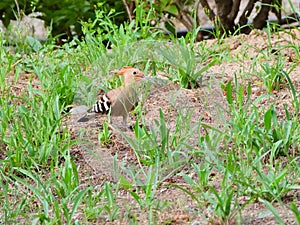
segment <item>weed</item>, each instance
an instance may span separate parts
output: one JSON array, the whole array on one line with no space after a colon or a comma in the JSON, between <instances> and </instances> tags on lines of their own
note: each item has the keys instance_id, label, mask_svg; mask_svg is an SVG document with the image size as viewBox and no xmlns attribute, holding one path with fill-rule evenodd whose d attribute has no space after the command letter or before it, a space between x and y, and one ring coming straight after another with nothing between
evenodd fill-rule
<instances>
[{"instance_id":1,"label":"weed","mask_svg":"<svg viewBox=\"0 0 300 225\"><path fill-rule=\"evenodd\" d=\"M113 193L111 186L107 181L105 184L104 194L104 198L105 198L107 203L105 204L104 209L109 216L109 220L112 221L118 216L119 210L119 209L116 204L116 195L118 192L118 188L119 187L115 186L117 188Z\"/></svg>"},{"instance_id":2,"label":"weed","mask_svg":"<svg viewBox=\"0 0 300 225\"><path fill-rule=\"evenodd\" d=\"M254 168L258 174L258 182L261 183L261 187L259 192L262 198L269 201L272 200L276 201L280 201L282 197L284 197L289 191L293 189L292 185L290 184L286 178L288 172L285 168L283 171L279 172L278 173L271 168L269 170L267 175L266 175L257 168Z\"/></svg>"},{"instance_id":3,"label":"weed","mask_svg":"<svg viewBox=\"0 0 300 225\"><path fill-rule=\"evenodd\" d=\"M147 165L151 165L155 164L158 160L161 162L167 162L173 165L178 165L180 161L180 157L185 155L182 150L186 147L188 148L188 146L185 142L191 137L192 132L195 128L187 132L184 136L177 133L171 134L166 122L164 115L160 109L160 120L155 120L156 125L156 129L153 127L151 127L149 132L145 126L140 127L137 121L134 127L134 131L136 139L130 138L123 134L124 138L126 139L133 149L141 162L142 163ZM177 132L181 132L181 129L178 129L179 125L182 126L181 122L180 120L177 121ZM177 138L180 137L180 139Z\"/></svg>"},{"instance_id":4,"label":"weed","mask_svg":"<svg viewBox=\"0 0 300 225\"><path fill-rule=\"evenodd\" d=\"M102 131L100 131L98 135L98 139L100 144L106 145L110 143L111 130L109 130L108 125L108 123L107 122L103 122L103 127Z\"/></svg>"},{"instance_id":5,"label":"weed","mask_svg":"<svg viewBox=\"0 0 300 225\"><path fill-rule=\"evenodd\" d=\"M163 48L158 49L159 53L166 59L168 63L176 68L178 72L176 79L179 81L180 85L184 88L192 88L201 86L203 73L215 64L215 60L211 60L211 61L205 65L204 64L200 70L197 65L203 63L206 59L200 56L203 54L197 55L193 44L195 40L192 36L189 41L188 36L186 39L182 38L178 39L177 45L173 45L167 46Z\"/></svg>"},{"instance_id":6,"label":"weed","mask_svg":"<svg viewBox=\"0 0 300 225\"><path fill-rule=\"evenodd\" d=\"M281 85L285 83L284 68L285 63L280 60L282 60L281 57L278 57L277 61L272 66L268 61L261 65L262 71L260 79L262 80L266 89L268 93L270 93L275 90L276 91L278 91L281 87Z\"/></svg>"},{"instance_id":7,"label":"weed","mask_svg":"<svg viewBox=\"0 0 300 225\"><path fill-rule=\"evenodd\" d=\"M204 198L206 198L210 203L209 209L212 211L215 216L215 218L211 218L211 220L221 220L221 222L225 224L227 223L231 223L235 216L239 207L236 199L234 199L234 189L233 191L229 185L226 189L226 187L222 188L222 189L221 193L219 193L212 187L211 186L210 190L214 196L210 196L206 193L204 194Z\"/></svg>"},{"instance_id":8,"label":"weed","mask_svg":"<svg viewBox=\"0 0 300 225\"><path fill-rule=\"evenodd\" d=\"M192 164L193 168L197 175L197 180L192 179L190 176L184 173L180 174L184 179L192 188L194 190L198 192L205 191L207 190L209 185L209 181L210 175L212 171L212 165L204 162L199 165L198 165L195 163Z\"/></svg>"}]
</instances>

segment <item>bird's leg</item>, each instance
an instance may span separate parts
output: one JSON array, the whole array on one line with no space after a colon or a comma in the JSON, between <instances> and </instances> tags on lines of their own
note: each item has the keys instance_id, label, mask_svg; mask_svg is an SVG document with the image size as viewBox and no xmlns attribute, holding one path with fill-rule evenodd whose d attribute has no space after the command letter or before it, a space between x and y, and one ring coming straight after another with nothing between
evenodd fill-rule
<instances>
[{"instance_id":1,"label":"bird's leg","mask_svg":"<svg viewBox=\"0 0 300 225\"><path fill-rule=\"evenodd\" d=\"M126 114L127 115L123 115L123 124L124 128L127 128L127 121L128 115Z\"/></svg>"}]
</instances>

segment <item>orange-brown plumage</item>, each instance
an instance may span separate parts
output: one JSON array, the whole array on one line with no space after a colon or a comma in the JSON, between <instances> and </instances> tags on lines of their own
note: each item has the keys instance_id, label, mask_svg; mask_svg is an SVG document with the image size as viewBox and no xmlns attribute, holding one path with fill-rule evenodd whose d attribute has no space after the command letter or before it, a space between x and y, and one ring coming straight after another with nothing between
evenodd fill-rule
<instances>
[{"instance_id":1,"label":"orange-brown plumage","mask_svg":"<svg viewBox=\"0 0 300 225\"><path fill-rule=\"evenodd\" d=\"M114 73L124 77L123 85L115 89L113 89L102 95L89 111L89 112L100 113L110 113L111 116L123 116L123 124L126 125L127 121L128 113L133 110L138 102L140 93L141 92L140 87L140 83L144 77L143 72L138 69L128 66L126 66L119 70L113 71Z\"/></svg>"}]
</instances>

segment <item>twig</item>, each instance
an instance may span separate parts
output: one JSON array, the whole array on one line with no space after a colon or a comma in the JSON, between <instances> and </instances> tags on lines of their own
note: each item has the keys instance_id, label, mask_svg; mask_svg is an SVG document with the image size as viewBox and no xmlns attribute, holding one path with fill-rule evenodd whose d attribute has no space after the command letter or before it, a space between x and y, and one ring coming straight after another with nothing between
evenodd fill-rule
<instances>
[{"instance_id":1,"label":"twig","mask_svg":"<svg viewBox=\"0 0 300 225\"><path fill-rule=\"evenodd\" d=\"M19 59L19 60L15 62L15 63L11 65L11 69L14 69L16 65L17 66L22 60L23 59Z\"/></svg>"},{"instance_id":2,"label":"twig","mask_svg":"<svg viewBox=\"0 0 300 225\"><path fill-rule=\"evenodd\" d=\"M132 16L128 5L126 1L127 0L122 0L127 12L129 19L130 23L132 20Z\"/></svg>"},{"instance_id":3,"label":"twig","mask_svg":"<svg viewBox=\"0 0 300 225\"><path fill-rule=\"evenodd\" d=\"M15 3L17 8L18 16L17 20L20 21L21 17L19 5L17 0L15 0Z\"/></svg>"}]
</instances>

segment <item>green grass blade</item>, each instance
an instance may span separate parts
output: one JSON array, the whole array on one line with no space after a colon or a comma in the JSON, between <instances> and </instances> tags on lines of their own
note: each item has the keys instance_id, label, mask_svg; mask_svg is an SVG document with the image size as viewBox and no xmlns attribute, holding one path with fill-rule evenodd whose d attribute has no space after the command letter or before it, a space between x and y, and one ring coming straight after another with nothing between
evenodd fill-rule
<instances>
[{"instance_id":1,"label":"green grass blade","mask_svg":"<svg viewBox=\"0 0 300 225\"><path fill-rule=\"evenodd\" d=\"M286 71L282 70L282 72L285 76L288 82L292 92L293 98L293 102L296 109L295 114L296 115L300 114L299 113L299 101L297 97L297 93L294 86L292 81L291 81L290 77Z\"/></svg>"},{"instance_id":2,"label":"green grass blade","mask_svg":"<svg viewBox=\"0 0 300 225\"><path fill-rule=\"evenodd\" d=\"M73 202L74 203L72 209L72 210L70 217L70 221L69 219L68 224L72 224L72 219L76 211L77 210L82 199L85 195L89 189L85 189L85 190L80 191L75 198Z\"/></svg>"},{"instance_id":3,"label":"green grass blade","mask_svg":"<svg viewBox=\"0 0 300 225\"><path fill-rule=\"evenodd\" d=\"M266 113L264 115L264 122L265 130L268 131L271 129L272 117L272 108L268 109Z\"/></svg>"},{"instance_id":4,"label":"green grass blade","mask_svg":"<svg viewBox=\"0 0 300 225\"><path fill-rule=\"evenodd\" d=\"M180 186L181 185L174 184L170 185L172 186L179 189L180 190L187 194L194 200L199 204L201 204L197 196L190 191L185 188Z\"/></svg>"},{"instance_id":5,"label":"green grass blade","mask_svg":"<svg viewBox=\"0 0 300 225\"><path fill-rule=\"evenodd\" d=\"M285 225L284 221L283 221L278 213L278 212L275 208L270 202L265 200L261 198L259 198L259 201L265 204L265 205L272 213L275 217L277 221L280 225Z\"/></svg>"},{"instance_id":6,"label":"green grass blade","mask_svg":"<svg viewBox=\"0 0 300 225\"><path fill-rule=\"evenodd\" d=\"M230 79L229 81L226 85L225 87L226 97L228 104L231 105L233 104L233 100L232 91L233 87L232 86L232 82Z\"/></svg>"},{"instance_id":7,"label":"green grass blade","mask_svg":"<svg viewBox=\"0 0 300 225\"><path fill-rule=\"evenodd\" d=\"M300 225L300 212L295 203L291 203L290 206L291 209L294 215L297 225Z\"/></svg>"}]
</instances>

